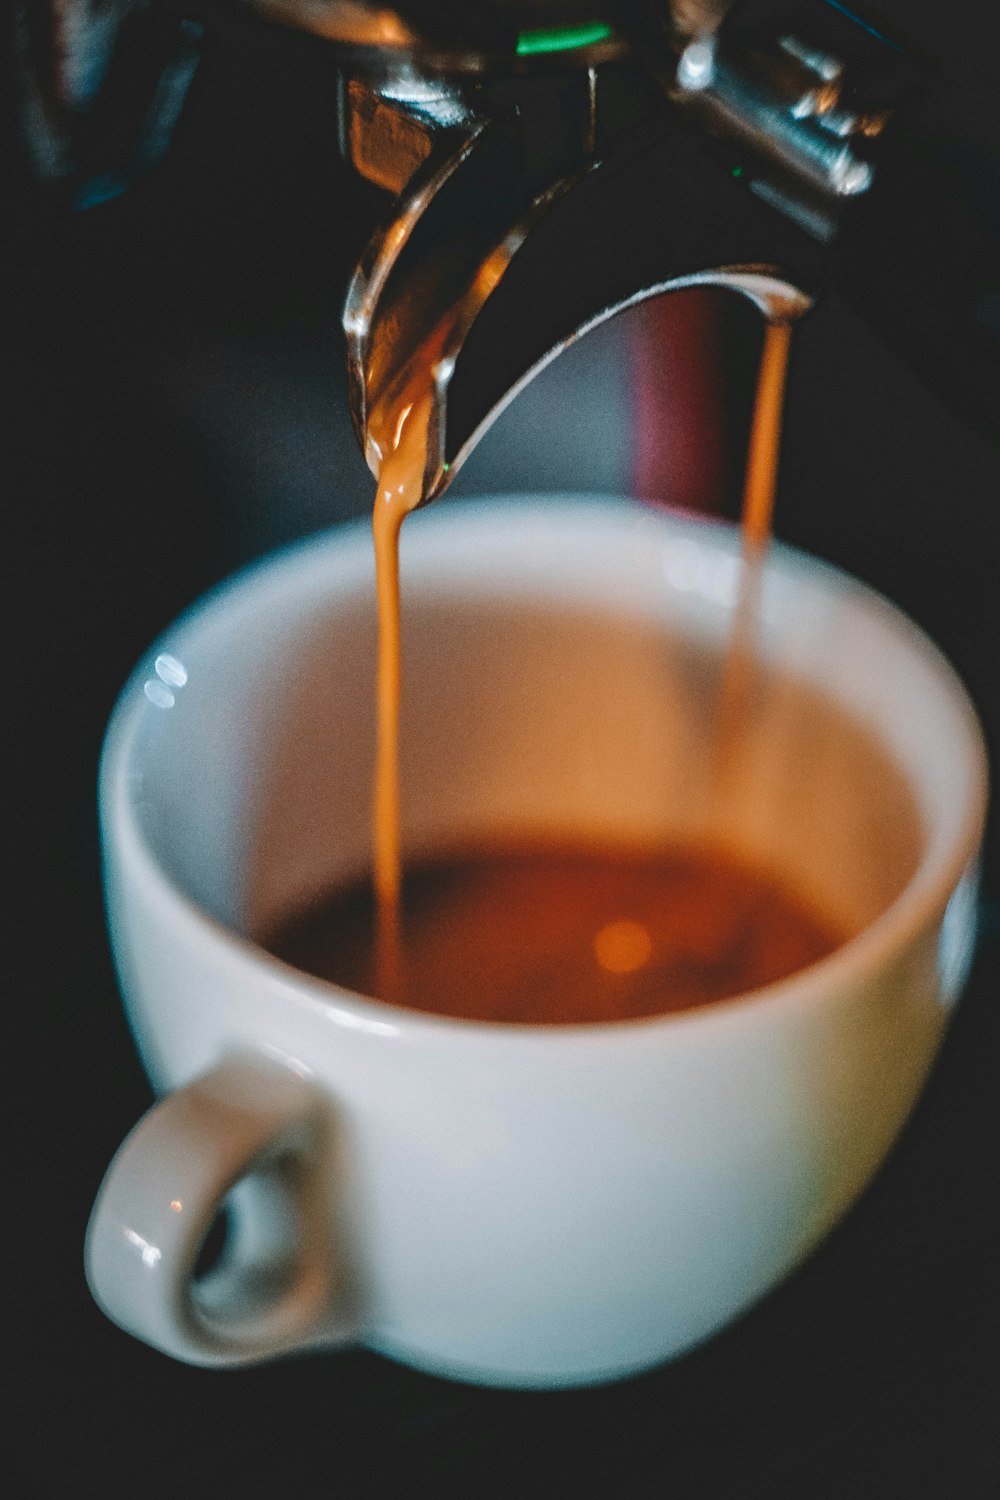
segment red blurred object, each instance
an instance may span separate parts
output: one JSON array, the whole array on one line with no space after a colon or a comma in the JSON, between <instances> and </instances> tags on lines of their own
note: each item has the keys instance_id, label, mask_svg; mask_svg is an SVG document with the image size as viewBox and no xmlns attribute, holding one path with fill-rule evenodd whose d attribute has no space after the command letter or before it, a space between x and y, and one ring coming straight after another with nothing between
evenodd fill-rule
<instances>
[{"instance_id":1,"label":"red blurred object","mask_svg":"<svg viewBox=\"0 0 1000 1500\"><path fill-rule=\"evenodd\" d=\"M727 457L722 345L718 298L708 291L692 290L657 298L646 305L641 320L636 320L631 349L633 399L636 412L631 479L631 491L641 498L710 514L722 513L726 498Z\"/></svg>"}]
</instances>

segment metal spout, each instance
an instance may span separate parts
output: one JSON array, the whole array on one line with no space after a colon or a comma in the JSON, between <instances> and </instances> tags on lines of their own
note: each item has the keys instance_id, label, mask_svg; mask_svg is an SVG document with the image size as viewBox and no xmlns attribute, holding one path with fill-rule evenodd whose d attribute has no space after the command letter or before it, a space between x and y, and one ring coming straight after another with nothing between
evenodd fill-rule
<instances>
[{"instance_id":1,"label":"metal spout","mask_svg":"<svg viewBox=\"0 0 1000 1500\"><path fill-rule=\"evenodd\" d=\"M694 285L714 284L768 305L776 294L786 317L800 314L825 282L827 250L844 204L872 183L871 148L913 76L899 50L835 5L813 0L777 7L745 0L713 32L692 37L679 32L671 11L639 6L626 48L603 57L585 49L549 73L439 77L432 108L404 81L373 84L380 105L352 114L346 133L356 167L384 185L406 178L416 142L420 157L387 222L371 242L350 288L345 309L351 407L358 435L373 468L378 464L369 440L372 415L421 381L433 391L424 486L425 499L440 494L495 417L538 371L581 334L640 300Z\"/></svg>"},{"instance_id":2,"label":"metal spout","mask_svg":"<svg viewBox=\"0 0 1000 1500\"><path fill-rule=\"evenodd\" d=\"M698 285L713 285L752 299L767 318L790 319L802 315L821 285L825 256L813 239L746 192L706 154L694 134L678 121L657 120L604 162L588 161L544 192L516 201L518 121L494 121L478 129L456 154L439 165L429 159L405 213L385 228L351 286L345 311L352 410L358 435L374 469L378 463L368 444L371 412L399 396L420 364L434 392L424 483L425 500L441 494L493 421L536 374L577 338L619 312L649 298Z\"/></svg>"},{"instance_id":3,"label":"metal spout","mask_svg":"<svg viewBox=\"0 0 1000 1500\"><path fill-rule=\"evenodd\" d=\"M416 0L238 0L248 11L327 40L338 68L341 150L365 185L355 204L367 244L349 289L344 312L352 416L363 448L370 455L370 426L419 369L434 391L423 493L438 495L510 396L581 332L644 298L707 281L747 294L748 276L789 287L786 305L799 307L822 284L824 253L844 202L867 191L877 167L872 151L891 112L917 80L906 53L835 0L472 0L460 6ZM33 24L16 26L17 99L35 175L83 209L113 196L162 157L197 63L200 32L167 0L39 0ZM372 237L369 207L378 199L387 216Z\"/></svg>"}]
</instances>

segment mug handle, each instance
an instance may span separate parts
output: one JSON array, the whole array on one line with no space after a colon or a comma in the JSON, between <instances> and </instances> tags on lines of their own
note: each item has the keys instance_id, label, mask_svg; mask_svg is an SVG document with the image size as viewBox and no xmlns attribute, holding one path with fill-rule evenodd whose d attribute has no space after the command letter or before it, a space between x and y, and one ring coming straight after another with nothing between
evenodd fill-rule
<instances>
[{"instance_id":1,"label":"mug handle","mask_svg":"<svg viewBox=\"0 0 1000 1500\"><path fill-rule=\"evenodd\" d=\"M256 1056L233 1056L159 1101L140 1119L113 1158L96 1198L86 1233L85 1264L88 1283L96 1301L117 1325L168 1355L194 1365L222 1367L254 1363L297 1349L346 1343L354 1332L342 1259L335 1246L333 1207L328 1201L332 1170L332 1120L319 1090L287 1066ZM209 1229L224 1207L229 1219L224 1247L216 1263L201 1276L197 1266Z\"/></svg>"}]
</instances>

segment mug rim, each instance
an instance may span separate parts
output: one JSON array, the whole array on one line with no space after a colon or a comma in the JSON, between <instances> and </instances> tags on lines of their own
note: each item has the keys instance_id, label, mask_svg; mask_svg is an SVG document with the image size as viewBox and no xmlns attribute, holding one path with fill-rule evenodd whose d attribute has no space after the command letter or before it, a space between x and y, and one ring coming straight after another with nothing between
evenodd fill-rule
<instances>
[{"instance_id":1,"label":"mug rim","mask_svg":"<svg viewBox=\"0 0 1000 1500\"><path fill-rule=\"evenodd\" d=\"M267 972L288 993L354 1030L395 1035L445 1034L476 1040L604 1039L667 1027L686 1031L766 1009L819 1002L826 993L865 978L940 918L953 894L978 859L989 793L989 773L983 728L966 686L945 654L904 610L867 584L829 562L781 541L771 542L768 561L803 582L809 573L838 593L882 614L945 686L955 725L965 742L969 776L961 820L946 848L936 851L929 837L916 867L898 895L878 916L819 960L769 984L683 1010L615 1020L561 1023L494 1021L420 1011L352 990L297 968L211 913L166 869L140 829L128 788L128 771L142 711L142 696L134 690L149 675L150 665L183 632L193 630L226 607L234 592L246 597L271 581L274 585L311 566L331 550L347 555L370 546L370 521L360 516L262 555L205 591L159 633L124 682L105 730L98 771L102 855L112 830L127 867L137 871L174 917L244 966ZM574 510L627 521L638 512L652 513L657 523L708 539L714 549L739 550L739 526L715 517L704 517L620 496L550 495L478 496L451 502L422 521L440 529L476 522L487 509L567 515Z\"/></svg>"}]
</instances>

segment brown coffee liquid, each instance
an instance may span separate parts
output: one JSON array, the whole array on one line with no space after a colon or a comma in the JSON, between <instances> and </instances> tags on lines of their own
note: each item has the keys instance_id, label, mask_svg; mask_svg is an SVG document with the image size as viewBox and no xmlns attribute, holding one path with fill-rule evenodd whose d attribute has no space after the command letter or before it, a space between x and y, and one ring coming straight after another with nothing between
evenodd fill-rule
<instances>
[{"instance_id":1,"label":"brown coffee liquid","mask_svg":"<svg viewBox=\"0 0 1000 1500\"><path fill-rule=\"evenodd\" d=\"M752 420L741 519L741 570L719 694L714 752L716 773L720 783L735 772L751 699L757 651L756 634L761 577L772 530L784 394L792 332L791 323L775 320L766 325Z\"/></svg>"},{"instance_id":2,"label":"brown coffee liquid","mask_svg":"<svg viewBox=\"0 0 1000 1500\"><path fill-rule=\"evenodd\" d=\"M447 317L430 334L398 382L370 415L370 444L378 463L378 485L373 515L379 621L379 653L377 683L377 743L373 811L373 877L376 901L375 980L366 986L388 1000L413 992L411 936L401 934L401 855L399 765L399 710L401 691L399 540L403 520L422 500L434 387L433 371L453 324ZM767 325L752 428L743 513L743 563L741 583L720 698L716 753L721 776L732 765L752 676L756 598L760 566L770 531L777 466L778 443L791 325L774 320Z\"/></svg>"},{"instance_id":3,"label":"brown coffee liquid","mask_svg":"<svg viewBox=\"0 0 1000 1500\"><path fill-rule=\"evenodd\" d=\"M408 1008L451 1017L532 1025L613 1022L699 1007L770 984L824 957L845 935L775 878L721 853L679 847L653 853L555 847L491 849L406 868L402 914L403 968L390 999ZM302 970L362 994L381 994L376 904L369 881L333 893L309 911L294 915L264 940L273 953Z\"/></svg>"},{"instance_id":4,"label":"brown coffee liquid","mask_svg":"<svg viewBox=\"0 0 1000 1500\"><path fill-rule=\"evenodd\" d=\"M770 541L777 473L781 421L792 327L790 322L776 320L767 322L752 421L742 517L743 546L760 554Z\"/></svg>"},{"instance_id":5,"label":"brown coffee liquid","mask_svg":"<svg viewBox=\"0 0 1000 1500\"><path fill-rule=\"evenodd\" d=\"M399 713L401 693L401 654L399 540L403 519L422 500L431 395L418 389L406 392L413 398L391 408L378 422L373 419L374 439L383 445L373 518L379 627L379 652L377 676L377 742L373 810L373 876L378 913L379 992L390 998L398 990L402 965L399 914L401 879L399 756Z\"/></svg>"}]
</instances>

